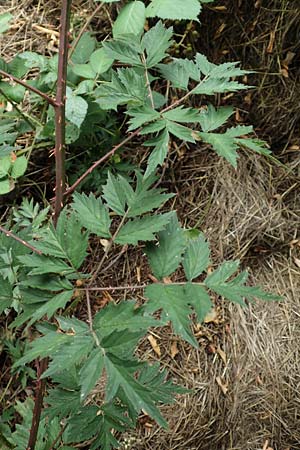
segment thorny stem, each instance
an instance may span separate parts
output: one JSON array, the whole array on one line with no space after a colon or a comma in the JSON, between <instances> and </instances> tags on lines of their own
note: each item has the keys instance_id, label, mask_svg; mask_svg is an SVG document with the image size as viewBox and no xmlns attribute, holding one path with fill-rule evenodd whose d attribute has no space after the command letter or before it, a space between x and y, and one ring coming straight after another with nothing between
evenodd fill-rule
<instances>
[{"instance_id":1,"label":"thorny stem","mask_svg":"<svg viewBox=\"0 0 300 450\"><path fill-rule=\"evenodd\" d=\"M62 0L61 16L60 21L60 34L57 89L55 102L51 100L51 104L55 107L55 148L56 170L56 194L54 216L54 223L56 224L63 205L63 197L65 189L65 114L66 92L67 61L68 53L68 36L71 6L72 0ZM43 400L46 384L46 379L41 379L42 374L46 371L48 364L48 357L40 362L38 374L38 378L35 397L35 401L29 439L26 450L34 450L36 444L41 413L43 405Z\"/></svg>"},{"instance_id":2,"label":"thorny stem","mask_svg":"<svg viewBox=\"0 0 300 450\"><path fill-rule=\"evenodd\" d=\"M7 230L1 226L0 227L0 231L6 235L6 236L10 237L24 246L28 248L33 252L37 254L42 255L42 252L30 244L13 233L11 231Z\"/></svg>"},{"instance_id":3,"label":"thorny stem","mask_svg":"<svg viewBox=\"0 0 300 450\"><path fill-rule=\"evenodd\" d=\"M50 104L55 107L56 106L56 102L54 99L38 89L30 85L24 81L6 72L7 71L0 70L0 75L4 77L6 77L18 84L35 93L44 99Z\"/></svg>"},{"instance_id":4,"label":"thorny stem","mask_svg":"<svg viewBox=\"0 0 300 450\"><path fill-rule=\"evenodd\" d=\"M54 223L56 223L63 206L63 200L65 189L65 115L66 93L67 62L68 58L68 34L69 28L71 0L62 0L62 5L60 25L60 38L59 49L58 72L58 76L56 97L55 120L55 150L56 172L56 178L54 216Z\"/></svg>"},{"instance_id":5,"label":"thorny stem","mask_svg":"<svg viewBox=\"0 0 300 450\"><path fill-rule=\"evenodd\" d=\"M89 292L88 288L87 290L86 288L86 297L87 303L88 319L89 323L90 331L95 341L97 346L101 345L100 344L98 337L95 332L93 328L93 321L91 307Z\"/></svg>"}]
</instances>

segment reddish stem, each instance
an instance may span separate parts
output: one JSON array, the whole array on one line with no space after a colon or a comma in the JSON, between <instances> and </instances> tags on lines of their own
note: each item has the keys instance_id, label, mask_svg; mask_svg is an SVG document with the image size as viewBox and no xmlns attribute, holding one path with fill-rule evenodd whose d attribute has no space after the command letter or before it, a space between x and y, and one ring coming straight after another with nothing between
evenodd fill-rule
<instances>
[{"instance_id":1,"label":"reddish stem","mask_svg":"<svg viewBox=\"0 0 300 450\"><path fill-rule=\"evenodd\" d=\"M55 150L56 172L56 184L55 191L56 195L55 199L54 216L54 223L56 224L63 205L63 200L65 188L65 115L66 93L67 64L68 58L68 37L70 14L71 0L63 0L62 5L60 25L60 37L59 50L58 73L55 114Z\"/></svg>"},{"instance_id":2,"label":"reddish stem","mask_svg":"<svg viewBox=\"0 0 300 450\"><path fill-rule=\"evenodd\" d=\"M65 188L65 114L66 92L67 63L68 51L68 35L70 18L71 0L62 0L62 5L60 23L60 38L59 51L58 72L57 87L55 105L55 149L56 171L56 194L54 216L54 224L56 224L63 205L63 199ZM33 415L28 444L26 450L34 450L36 444L41 413L43 406L43 400L46 384L46 380L41 378L48 365L48 357L41 361L38 372L38 377Z\"/></svg>"},{"instance_id":3,"label":"reddish stem","mask_svg":"<svg viewBox=\"0 0 300 450\"><path fill-rule=\"evenodd\" d=\"M0 70L0 75L4 77L6 77L18 84L35 93L44 99L50 104L55 107L56 106L56 102L53 98L34 87L30 85L24 81L2 70Z\"/></svg>"},{"instance_id":4,"label":"reddish stem","mask_svg":"<svg viewBox=\"0 0 300 450\"><path fill-rule=\"evenodd\" d=\"M37 254L42 255L42 252L34 247L30 244L24 240L20 238L13 233L11 231L7 230L1 226L0 227L0 231L4 233L7 236L12 238L23 245L28 248L33 252Z\"/></svg>"},{"instance_id":5,"label":"reddish stem","mask_svg":"<svg viewBox=\"0 0 300 450\"><path fill-rule=\"evenodd\" d=\"M130 134L129 136L120 143L112 148L110 151L101 158L94 163L85 173L78 178L74 184L65 191L64 195L67 196L71 195L81 182L100 165L112 156L113 156L115 152L128 142L133 138L139 134L141 130L141 128L139 128L139 129Z\"/></svg>"}]
</instances>

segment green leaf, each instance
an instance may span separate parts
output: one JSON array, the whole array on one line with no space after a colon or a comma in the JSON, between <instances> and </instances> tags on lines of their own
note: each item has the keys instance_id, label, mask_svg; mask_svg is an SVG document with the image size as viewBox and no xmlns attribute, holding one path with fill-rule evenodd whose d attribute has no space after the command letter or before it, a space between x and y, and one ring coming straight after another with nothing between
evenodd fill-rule
<instances>
[{"instance_id":1,"label":"green leaf","mask_svg":"<svg viewBox=\"0 0 300 450\"><path fill-rule=\"evenodd\" d=\"M84 192L83 194L75 193L73 196L73 200L72 207L75 211L82 225L89 231L101 237L111 238L111 235L109 230L111 222L107 208L103 204L100 198L96 198L94 194L90 193L88 197Z\"/></svg>"},{"instance_id":2,"label":"green leaf","mask_svg":"<svg viewBox=\"0 0 300 450\"><path fill-rule=\"evenodd\" d=\"M11 14L7 12L0 15L0 33L4 33L6 31L10 28L10 24L9 23L13 18L12 14Z\"/></svg>"},{"instance_id":3,"label":"green leaf","mask_svg":"<svg viewBox=\"0 0 300 450\"><path fill-rule=\"evenodd\" d=\"M257 153L267 156L271 154L273 153L268 149L267 144L265 141L259 139L253 138L254 139L248 138L244 139L238 138L240 139L235 139L235 142L239 145L243 147L245 147Z\"/></svg>"},{"instance_id":4,"label":"green leaf","mask_svg":"<svg viewBox=\"0 0 300 450\"><path fill-rule=\"evenodd\" d=\"M136 70L130 68L120 69L116 72L112 72L112 82L103 83L95 92L96 100L102 109L113 109L117 110L117 106L120 105L126 104L130 107L138 107L145 104L147 102L148 96L145 80Z\"/></svg>"},{"instance_id":5,"label":"green leaf","mask_svg":"<svg viewBox=\"0 0 300 450\"><path fill-rule=\"evenodd\" d=\"M127 217L133 217L138 216L151 211L155 208L157 208L167 201L169 199L173 197L173 194L167 194L163 193L164 189L155 188L151 188L151 186L157 179L155 176L144 178L142 176L139 172L136 172L137 179L137 183L135 191L127 198L128 208Z\"/></svg>"},{"instance_id":6,"label":"green leaf","mask_svg":"<svg viewBox=\"0 0 300 450\"><path fill-rule=\"evenodd\" d=\"M152 0L146 11L147 17L154 17L156 16L163 19L184 20L197 20L199 14L201 10L201 5L198 0L184 0L184 2L181 0Z\"/></svg>"},{"instance_id":7,"label":"green leaf","mask_svg":"<svg viewBox=\"0 0 300 450\"><path fill-rule=\"evenodd\" d=\"M66 116L67 120L68 120L79 128L83 122L86 116L88 108L87 102L81 97L74 94L71 88L67 87L66 92L67 99L66 104Z\"/></svg>"},{"instance_id":8,"label":"green leaf","mask_svg":"<svg viewBox=\"0 0 300 450\"><path fill-rule=\"evenodd\" d=\"M49 332L46 336L36 339L30 344L30 348L23 357L16 361L12 367L15 368L32 361L38 357L46 357L52 354L58 350L66 341L70 340L70 336L65 335L60 333L53 332Z\"/></svg>"},{"instance_id":9,"label":"green leaf","mask_svg":"<svg viewBox=\"0 0 300 450\"><path fill-rule=\"evenodd\" d=\"M164 231L160 232L158 237L159 245L149 244L146 248L146 254L149 260L150 265L154 275L159 279L163 279L164 277L168 276L176 270L180 264L182 259L182 255L186 246L186 241L183 230L181 228L177 218L176 213L172 213L172 218Z\"/></svg>"},{"instance_id":10,"label":"green leaf","mask_svg":"<svg viewBox=\"0 0 300 450\"><path fill-rule=\"evenodd\" d=\"M75 64L82 64L87 63L89 59L95 48L96 42L95 38L93 38L89 32L85 32L81 37L79 41L76 46L71 58L72 62Z\"/></svg>"},{"instance_id":11,"label":"green leaf","mask_svg":"<svg viewBox=\"0 0 300 450\"><path fill-rule=\"evenodd\" d=\"M146 331L150 327L157 326L161 323L152 317L145 314L141 308L136 308L136 301L122 301L121 303L117 304L110 303L96 314L93 321L94 328L101 336L105 337L114 332L128 330L134 332L142 330Z\"/></svg>"},{"instance_id":12,"label":"green leaf","mask_svg":"<svg viewBox=\"0 0 300 450\"><path fill-rule=\"evenodd\" d=\"M195 142L194 134L195 132L191 129L189 128L170 121L167 121L167 130L172 134L182 140L186 142L196 143Z\"/></svg>"},{"instance_id":13,"label":"green leaf","mask_svg":"<svg viewBox=\"0 0 300 450\"><path fill-rule=\"evenodd\" d=\"M185 292L184 286L164 284L154 284L146 287L145 291L145 295L149 298L149 302L145 306L146 311L150 313L163 309L166 319L171 321L174 328L174 331L193 346L197 348L198 344L191 330L189 315L192 313L189 304L189 299Z\"/></svg>"},{"instance_id":14,"label":"green leaf","mask_svg":"<svg viewBox=\"0 0 300 450\"><path fill-rule=\"evenodd\" d=\"M179 107L162 114L164 118L169 120L172 121L183 123L190 123L199 122L201 115L200 117L200 113L197 109L191 108L185 108L182 106Z\"/></svg>"},{"instance_id":15,"label":"green leaf","mask_svg":"<svg viewBox=\"0 0 300 450\"><path fill-rule=\"evenodd\" d=\"M206 270L210 262L210 251L208 243L205 239L204 235L200 234L196 239L189 239L183 261L183 265L186 277L190 281L198 277L202 272Z\"/></svg>"},{"instance_id":16,"label":"green leaf","mask_svg":"<svg viewBox=\"0 0 300 450\"><path fill-rule=\"evenodd\" d=\"M32 68L36 68L40 69L41 72L47 70L48 66L48 59L44 56L34 52L26 51L21 53L17 56L25 60L25 64L27 68L32 69Z\"/></svg>"},{"instance_id":17,"label":"green leaf","mask_svg":"<svg viewBox=\"0 0 300 450\"><path fill-rule=\"evenodd\" d=\"M158 166L162 166L167 156L169 148L169 139L170 139L168 131L165 129L155 138L151 140L144 142L143 146L155 146L154 150L151 153L148 160L147 168L145 174L145 178L149 177L155 171Z\"/></svg>"},{"instance_id":18,"label":"green leaf","mask_svg":"<svg viewBox=\"0 0 300 450\"><path fill-rule=\"evenodd\" d=\"M117 38L122 35L127 34L140 35L143 31L146 18L146 9L144 3L140 1L136 0L129 3L122 8L114 24L112 29L114 38Z\"/></svg>"},{"instance_id":19,"label":"green leaf","mask_svg":"<svg viewBox=\"0 0 300 450\"><path fill-rule=\"evenodd\" d=\"M27 327L30 327L32 324L46 315L48 319L52 318L58 309L65 308L66 304L70 301L73 295L73 290L68 290L70 291L65 291L60 293L56 295L50 300L49 300L44 304L40 307L36 309L32 315Z\"/></svg>"},{"instance_id":20,"label":"green leaf","mask_svg":"<svg viewBox=\"0 0 300 450\"><path fill-rule=\"evenodd\" d=\"M33 268L28 274L28 276L35 275L41 275L45 274L50 273L58 274L62 276L69 274L74 273L74 268L71 267L62 260L60 259L48 256L35 254L19 256L18 259L26 268Z\"/></svg>"},{"instance_id":21,"label":"green leaf","mask_svg":"<svg viewBox=\"0 0 300 450\"><path fill-rule=\"evenodd\" d=\"M87 255L86 251L88 243L88 233L82 233L82 224L77 218L75 214L69 215L68 210L65 208L60 215L56 229L54 227L51 223L48 228L44 228L39 231L40 239L32 241L32 244L44 254L67 260L73 268L78 269L81 265Z\"/></svg>"},{"instance_id":22,"label":"green leaf","mask_svg":"<svg viewBox=\"0 0 300 450\"><path fill-rule=\"evenodd\" d=\"M132 117L129 121L130 126L128 127L128 131L132 131L140 127L144 124L148 122L150 122L160 118L160 113L145 105L139 108L131 109L126 113Z\"/></svg>"},{"instance_id":23,"label":"green leaf","mask_svg":"<svg viewBox=\"0 0 300 450\"><path fill-rule=\"evenodd\" d=\"M193 89L193 93L196 94L213 95L217 93L221 93L230 92L247 89L251 88L251 86L245 85L240 83L236 81L229 81L225 79L209 78L209 79L200 84L195 88Z\"/></svg>"},{"instance_id":24,"label":"green leaf","mask_svg":"<svg viewBox=\"0 0 300 450\"><path fill-rule=\"evenodd\" d=\"M203 286L197 284L187 283L184 287L185 294L187 298L188 303L192 306L197 316L198 323L202 323L207 315L213 308L213 304L206 290Z\"/></svg>"},{"instance_id":25,"label":"green leaf","mask_svg":"<svg viewBox=\"0 0 300 450\"><path fill-rule=\"evenodd\" d=\"M155 233L156 233L164 229L170 220L171 216L173 216L172 212L153 216L147 216L129 221L121 228L115 240L116 243L123 244L131 244L136 245L140 241L150 241L155 239Z\"/></svg>"},{"instance_id":26,"label":"green leaf","mask_svg":"<svg viewBox=\"0 0 300 450\"><path fill-rule=\"evenodd\" d=\"M15 179L16 179L24 175L25 171L26 171L28 162L26 157L24 156L19 156L12 164L11 173L11 177Z\"/></svg>"},{"instance_id":27,"label":"green leaf","mask_svg":"<svg viewBox=\"0 0 300 450\"><path fill-rule=\"evenodd\" d=\"M191 77L191 68L193 68L194 64L192 61L185 59L174 59L171 63L167 64L158 64L159 71L165 79L169 80L174 88L178 88L180 89L187 90L188 84Z\"/></svg>"},{"instance_id":28,"label":"green leaf","mask_svg":"<svg viewBox=\"0 0 300 450\"><path fill-rule=\"evenodd\" d=\"M125 395L130 402L137 413L143 410L148 414L162 427L166 428L166 423L152 399L152 391L140 383L132 374L132 370L129 362L120 359L112 355L108 354L105 358L105 366L108 376L108 381L106 395L107 393L107 401L110 401L115 395L120 387L124 390Z\"/></svg>"},{"instance_id":29,"label":"green leaf","mask_svg":"<svg viewBox=\"0 0 300 450\"><path fill-rule=\"evenodd\" d=\"M11 166L12 166L12 160L11 155L8 155L0 159L0 178L7 176L9 174Z\"/></svg>"},{"instance_id":30,"label":"green leaf","mask_svg":"<svg viewBox=\"0 0 300 450\"><path fill-rule=\"evenodd\" d=\"M74 64L72 67L72 71L77 75L83 78L89 79L93 79L96 77L96 73L93 68L91 64Z\"/></svg>"},{"instance_id":31,"label":"green leaf","mask_svg":"<svg viewBox=\"0 0 300 450\"><path fill-rule=\"evenodd\" d=\"M106 52L104 48L100 48L93 52L91 56L90 57L90 64L95 73L99 75L100 74L107 72L107 71L112 65L114 61L114 59L109 57Z\"/></svg>"},{"instance_id":32,"label":"green leaf","mask_svg":"<svg viewBox=\"0 0 300 450\"><path fill-rule=\"evenodd\" d=\"M104 359L103 354L99 348L95 348L90 354L87 360L83 365L79 373L80 377L80 383L81 389L80 398L82 402L91 391L94 387L101 376L104 366Z\"/></svg>"},{"instance_id":33,"label":"green leaf","mask_svg":"<svg viewBox=\"0 0 300 450\"><path fill-rule=\"evenodd\" d=\"M125 64L129 64L138 66L142 66L141 57L142 50L139 42L138 42L131 38L130 40L125 37L120 37L117 39L112 41L104 42L103 47L108 57L121 62Z\"/></svg>"},{"instance_id":34,"label":"green leaf","mask_svg":"<svg viewBox=\"0 0 300 450\"><path fill-rule=\"evenodd\" d=\"M200 122L203 132L207 132L212 131L222 126L233 113L234 111L232 107L222 107L217 110L210 103L206 109L201 111L200 114Z\"/></svg>"},{"instance_id":35,"label":"green leaf","mask_svg":"<svg viewBox=\"0 0 300 450\"><path fill-rule=\"evenodd\" d=\"M212 133L204 133L200 132L199 134L202 139L206 142L212 145L213 148L219 155L223 157L235 168L237 167L237 158L238 156L236 151L238 147L233 138L226 135L226 133L222 134Z\"/></svg>"},{"instance_id":36,"label":"green leaf","mask_svg":"<svg viewBox=\"0 0 300 450\"><path fill-rule=\"evenodd\" d=\"M244 298L251 300L256 297L266 301L279 300L283 299L280 296L264 292L258 287L245 286L244 284L247 280L248 276L248 272L242 272L230 281L228 281L236 272L239 267L239 260L235 261L224 262L220 267L207 277L205 281L206 286L221 296L233 302L240 304L241 306L245 306Z\"/></svg>"},{"instance_id":37,"label":"green leaf","mask_svg":"<svg viewBox=\"0 0 300 450\"><path fill-rule=\"evenodd\" d=\"M119 215L123 216L125 214L126 196L123 188L122 177L116 177L109 172L108 174L107 181L106 185L104 185L103 190L103 197L107 203L108 206Z\"/></svg>"},{"instance_id":38,"label":"green leaf","mask_svg":"<svg viewBox=\"0 0 300 450\"><path fill-rule=\"evenodd\" d=\"M15 187L13 182L7 178L4 178L0 179L0 195L2 195L8 193L14 189L14 187Z\"/></svg>"},{"instance_id":39,"label":"green leaf","mask_svg":"<svg viewBox=\"0 0 300 450\"><path fill-rule=\"evenodd\" d=\"M142 47L146 52L146 67L151 68L155 66L160 62L167 56L168 56L167 51L173 43L172 39L173 31L173 27L166 28L160 20L154 27L151 27L149 31L145 33L142 39Z\"/></svg>"},{"instance_id":40,"label":"green leaf","mask_svg":"<svg viewBox=\"0 0 300 450\"><path fill-rule=\"evenodd\" d=\"M0 313L1 313L7 308L10 306L13 299L13 293L11 283L0 274Z\"/></svg>"}]
</instances>

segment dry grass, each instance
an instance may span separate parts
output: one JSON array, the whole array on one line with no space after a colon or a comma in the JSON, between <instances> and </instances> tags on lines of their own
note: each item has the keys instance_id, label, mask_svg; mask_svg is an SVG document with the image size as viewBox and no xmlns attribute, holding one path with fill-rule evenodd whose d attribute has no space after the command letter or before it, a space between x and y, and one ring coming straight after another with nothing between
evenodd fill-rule
<instances>
[{"instance_id":1,"label":"dry grass","mask_svg":"<svg viewBox=\"0 0 300 450\"><path fill-rule=\"evenodd\" d=\"M299 50L297 42L293 48L292 41L297 33L300 14L297 8L298 2L271 0L267 7L254 8L254 2L227 0L225 11L213 14L217 21L212 23L209 14L204 15L203 34L205 38L201 44L216 61L229 48L229 59L244 59L243 66L260 67L259 86L247 106L256 124L270 139L285 163L284 167L254 155L241 154L237 172L206 148L172 150L164 181L169 190L178 194L173 204L186 226L198 227L205 231L211 242L214 262L218 263L225 258L240 258L245 266L250 268L252 282L284 295L284 302L276 304L258 303L243 311L239 306L219 303L217 319L195 330L201 347L197 352L175 338L179 352L174 358L170 349L175 340L169 329L155 330L155 337L162 350L161 363L168 368L176 380L193 389L193 394L178 397L176 404L163 408L171 428L165 432L150 423L141 425L138 431L125 437L132 443L121 448L133 450L266 450L268 446L276 450L300 450L300 411L299 407L300 369L299 339L300 335L299 219L300 213L299 188L299 154L297 149L287 151L288 146L296 142L295 133L299 128L299 107L291 96L299 91L299 71L293 63L288 68L288 78L281 73L282 62L288 51ZM51 35L38 31L34 24L56 30L57 1L44 2L35 0L12 1L0 6L0 11L14 9L16 25L8 40L0 42L0 50L3 56L10 56L18 51L33 49L50 53ZM134 284L137 280L136 266L141 267L142 277L148 278L142 253L125 254L116 267L101 280L110 284L112 275L116 282ZM77 0L74 11L74 26L80 22L93 2ZM157 357L146 340L141 347L144 357L154 361ZM105 300L104 295L97 299L100 305ZM215 36L215 46L207 45ZM217 34L223 22L227 26ZM273 28L276 39L270 41ZM96 250L92 263L99 258ZM96 25L102 21L101 17L96 17Z\"/></svg>"}]
</instances>

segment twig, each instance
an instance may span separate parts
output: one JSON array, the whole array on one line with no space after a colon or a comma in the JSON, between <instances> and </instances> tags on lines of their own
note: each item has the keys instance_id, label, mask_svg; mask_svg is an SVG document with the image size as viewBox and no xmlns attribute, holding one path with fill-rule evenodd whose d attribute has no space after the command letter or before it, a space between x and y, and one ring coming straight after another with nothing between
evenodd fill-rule
<instances>
[{"instance_id":1,"label":"twig","mask_svg":"<svg viewBox=\"0 0 300 450\"><path fill-rule=\"evenodd\" d=\"M133 290L138 290L146 288L149 285L145 284L142 284L144 285L137 285L117 286L97 287L93 287L77 288L78 291L84 290L85 291L112 291ZM174 285L179 286L183 286L187 284L186 280L185 282L173 282L166 284L168 283L155 283L155 284L163 286L172 286ZM188 284L198 285L203 287L204 283L196 282L191 282Z\"/></svg>"},{"instance_id":2,"label":"twig","mask_svg":"<svg viewBox=\"0 0 300 450\"><path fill-rule=\"evenodd\" d=\"M103 266L105 260L117 236L127 217L128 211L126 211L126 212L122 218L114 234L110 240L108 245L105 250L105 252L99 264L93 274L89 282L88 287L90 287L96 278Z\"/></svg>"},{"instance_id":3,"label":"twig","mask_svg":"<svg viewBox=\"0 0 300 450\"><path fill-rule=\"evenodd\" d=\"M100 165L112 156L113 156L115 152L128 142L130 141L141 132L141 128L140 128L132 133L120 143L112 148L110 151L101 158L94 163L84 174L80 176L74 184L66 190L64 195L67 196L71 195L81 182Z\"/></svg>"},{"instance_id":4,"label":"twig","mask_svg":"<svg viewBox=\"0 0 300 450\"><path fill-rule=\"evenodd\" d=\"M6 236L10 237L16 241L20 243L24 246L28 248L33 252L37 254L42 255L43 253L30 244L13 233L11 231L7 230L1 226L0 227L0 231L4 233Z\"/></svg>"},{"instance_id":5,"label":"twig","mask_svg":"<svg viewBox=\"0 0 300 450\"><path fill-rule=\"evenodd\" d=\"M55 446L58 442L62 436L67 426L67 424L64 424L58 435L52 443L49 450L55 450Z\"/></svg>"},{"instance_id":6,"label":"twig","mask_svg":"<svg viewBox=\"0 0 300 450\"><path fill-rule=\"evenodd\" d=\"M35 402L34 406L31 426L29 440L27 445L26 450L34 450L37 438L38 431L40 420L43 403L43 399L45 391L46 383L46 379L41 379L42 374L44 373L47 368L48 364L48 358L44 358L40 363L38 370L38 377L36 391Z\"/></svg>"},{"instance_id":7,"label":"twig","mask_svg":"<svg viewBox=\"0 0 300 450\"><path fill-rule=\"evenodd\" d=\"M91 333L93 336L97 346L100 346L100 342L97 335L94 330L93 327L93 320L92 316L91 305L90 301L89 292L87 288L86 291L86 297L87 303L88 317L89 325Z\"/></svg>"},{"instance_id":8,"label":"twig","mask_svg":"<svg viewBox=\"0 0 300 450\"><path fill-rule=\"evenodd\" d=\"M144 52L142 55L142 61L144 65L145 73L146 84L149 95L149 97L151 104L153 110L155 110L155 106L152 92L151 88L151 84L149 78L149 76L146 63L146 58Z\"/></svg>"},{"instance_id":9,"label":"twig","mask_svg":"<svg viewBox=\"0 0 300 450\"><path fill-rule=\"evenodd\" d=\"M60 33L59 54L58 67L58 77L56 97L55 118L55 150L56 172L55 202L54 211L54 223L56 223L63 206L63 200L65 189L65 115L66 93L67 62L68 54L68 35L70 16L70 12L71 0L63 0L62 5L60 24L61 24Z\"/></svg>"},{"instance_id":10,"label":"twig","mask_svg":"<svg viewBox=\"0 0 300 450\"><path fill-rule=\"evenodd\" d=\"M50 104L55 107L56 103L55 99L54 99L38 89L30 85L24 81L0 69L0 75L1 75L8 78L18 84L33 92L38 95L44 99Z\"/></svg>"}]
</instances>

